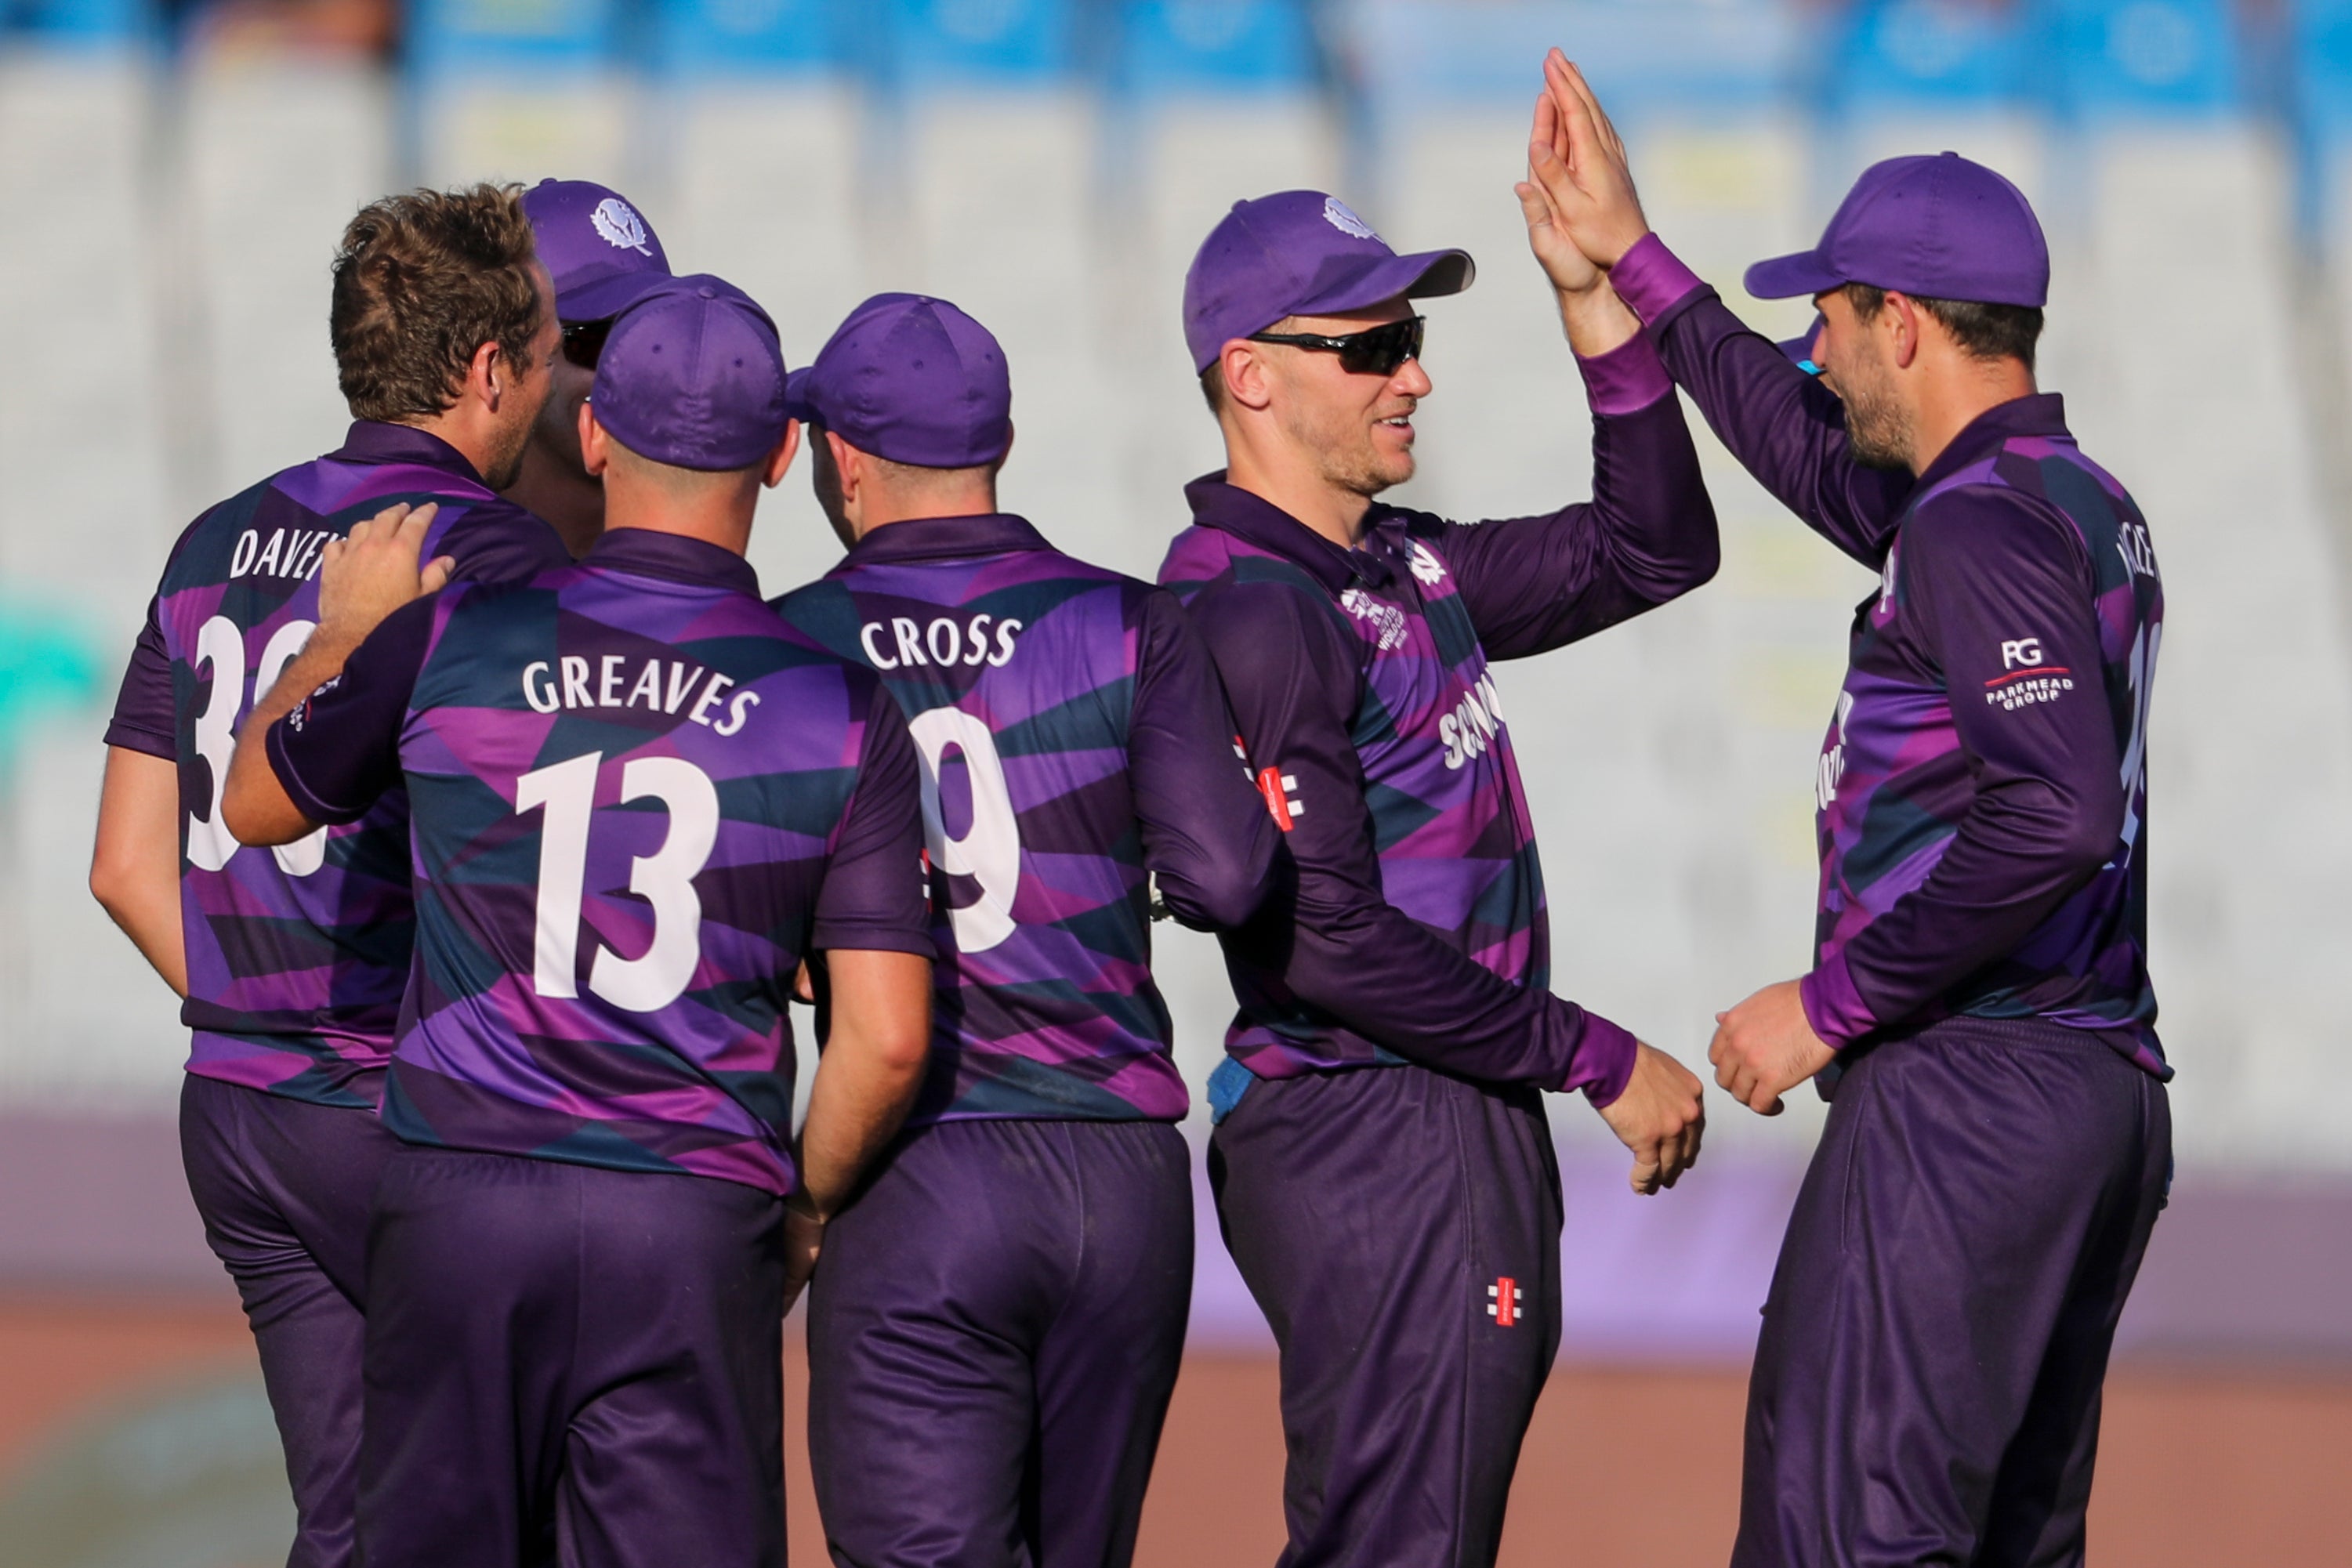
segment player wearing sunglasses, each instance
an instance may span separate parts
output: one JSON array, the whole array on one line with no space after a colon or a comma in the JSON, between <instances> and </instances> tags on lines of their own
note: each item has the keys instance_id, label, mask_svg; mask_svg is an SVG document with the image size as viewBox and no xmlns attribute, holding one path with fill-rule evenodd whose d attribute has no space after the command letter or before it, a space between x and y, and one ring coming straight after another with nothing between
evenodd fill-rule
<instances>
[{"instance_id":1,"label":"player wearing sunglasses","mask_svg":"<svg viewBox=\"0 0 2352 1568\"><path fill-rule=\"evenodd\" d=\"M525 451L520 475L503 495L551 524L575 559L583 556L604 530L604 504L603 480L586 470L579 422L603 346L614 320L628 305L670 280L671 271L660 241L632 204L608 187L590 182L545 179L522 195L522 204L554 282L563 349L552 366L552 389Z\"/></svg>"},{"instance_id":2,"label":"player wearing sunglasses","mask_svg":"<svg viewBox=\"0 0 2352 1568\"><path fill-rule=\"evenodd\" d=\"M1227 1244L1281 1343L1290 1563L1492 1563L1520 1442L1559 1337L1560 1190L1540 1093L1581 1088L1633 1154L1637 1191L1671 1185L1696 1155L1703 1121L1698 1079L1622 1029L1549 992L1545 900L1528 812L1487 661L1555 650L1699 586L1717 570L1717 528L1678 401L1637 322L1552 223L1539 188L1522 187L1533 250L1550 278L1594 415L1595 498L1532 517L1462 525L1376 499L1415 472L1413 413L1433 386L1418 358L1423 325L1409 301L1466 288L1475 269L1456 249L1400 256L1340 201L1297 191L1239 204L1207 238L1187 278L1184 326L1230 466L1187 487L1195 524L1175 540L1160 575L1188 603L1224 679L1248 764L1292 853L1297 880L1224 947L1240 1009L1211 1085L1213 1176Z\"/></svg>"}]
</instances>

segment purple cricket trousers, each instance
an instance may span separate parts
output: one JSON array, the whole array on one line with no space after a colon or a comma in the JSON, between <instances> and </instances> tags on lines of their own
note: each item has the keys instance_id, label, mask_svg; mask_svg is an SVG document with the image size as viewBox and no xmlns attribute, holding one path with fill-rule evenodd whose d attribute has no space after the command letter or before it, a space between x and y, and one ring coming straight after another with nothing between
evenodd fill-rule
<instances>
[{"instance_id":1,"label":"purple cricket trousers","mask_svg":"<svg viewBox=\"0 0 2352 1568\"><path fill-rule=\"evenodd\" d=\"M1210 1168L1225 1241L1279 1343L1288 1539L1280 1568L1474 1568L1495 1561L1521 1441L1559 1346L1561 1202L1558 1166L1540 1096L1534 1089L1480 1085L1407 1064L1256 1082L1213 1135Z\"/></svg>"},{"instance_id":2,"label":"purple cricket trousers","mask_svg":"<svg viewBox=\"0 0 2352 1568\"><path fill-rule=\"evenodd\" d=\"M352 1562L361 1429L365 1250L369 1210L381 1170L396 1143L367 1110L322 1106L191 1074L184 1080L180 1133L185 1172L210 1246L236 1283L252 1331L285 1454L298 1523L288 1568L338 1568Z\"/></svg>"},{"instance_id":3,"label":"purple cricket trousers","mask_svg":"<svg viewBox=\"0 0 2352 1568\"><path fill-rule=\"evenodd\" d=\"M1131 1560L1146 1488L1182 1350L1193 1265L1189 1145L1166 1123L1008 1120L952 1121L908 1133L855 1202L830 1222L809 1295L810 1432L813 1478L834 1562L848 1568L1120 1568Z\"/></svg>"},{"instance_id":4,"label":"purple cricket trousers","mask_svg":"<svg viewBox=\"0 0 2352 1568\"><path fill-rule=\"evenodd\" d=\"M370 1296L359 1506L360 1560L365 1568L508 1568L552 1561L570 1568L770 1568L782 1561L781 1200L746 1185L677 1174L613 1170L526 1157L403 1145L386 1164L369 1239Z\"/></svg>"},{"instance_id":5,"label":"purple cricket trousers","mask_svg":"<svg viewBox=\"0 0 2352 1568\"><path fill-rule=\"evenodd\" d=\"M1750 1386L1741 1515L1734 1568L1882 1568L1928 1563L2025 1568L2081 1564L2108 1348L2168 1187L2171 1131L2165 1086L2095 1039L2052 1024L1953 1019L1865 1051L1843 1075L1787 1232L1769 1296Z\"/></svg>"}]
</instances>

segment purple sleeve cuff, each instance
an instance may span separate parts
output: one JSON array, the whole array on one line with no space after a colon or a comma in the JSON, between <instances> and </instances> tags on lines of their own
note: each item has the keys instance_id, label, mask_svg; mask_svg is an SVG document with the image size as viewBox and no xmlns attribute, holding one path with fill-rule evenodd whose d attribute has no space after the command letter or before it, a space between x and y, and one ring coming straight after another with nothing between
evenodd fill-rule
<instances>
[{"instance_id":1,"label":"purple sleeve cuff","mask_svg":"<svg viewBox=\"0 0 2352 1568\"><path fill-rule=\"evenodd\" d=\"M1876 1027L1876 1021L1855 988L1843 953L1832 956L1800 981L1800 1000L1807 1019L1816 1034L1832 1049L1841 1049Z\"/></svg>"},{"instance_id":2,"label":"purple sleeve cuff","mask_svg":"<svg viewBox=\"0 0 2352 1568\"><path fill-rule=\"evenodd\" d=\"M1626 305L1647 324L1654 324L1689 295L1707 286L1664 246L1657 235L1652 232L1631 247L1610 272L1611 284Z\"/></svg>"},{"instance_id":3,"label":"purple sleeve cuff","mask_svg":"<svg viewBox=\"0 0 2352 1568\"><path fill-rule=\"evenodd\" d=\"M1568 1080L1559 1086L1563 1093L1581 1087L1594 1109L1605 1108L1622 1095L1630 1081L1637 1055L1637 1040L1632 1033L1601 1016L1588 1011L1585 1016L1585 1029Z\"/></svg>"},{"instance_id":4,"label":"purple sleeve cuff","mask_svg":"<svg viewBox=\"0 0 2352 1568\"><path fill-rule=\"evenodd\" d=\"M1590 359L1579 355L1577 362L1583 377L1592 413L1602 416L1629 414L1651 406L1672 392L1672 383L1654 346L1646 334L1638 330L1628 341L1615 349Z\"/></svg>"},{"instance_id":5,"label":"purple sleeve cuff","mask_svg":"<svg viewBox=\"0 0 2352 1568\"><path fill-rule=\"evenodd\" d=\"M177 761L176 746L172 737L132 724L118 716L110 725L103 737L103 745L141 753L172 762Z\"/></svg>"},{"instance_id":6,"label":"purple sleeve cuff","mask_svg":"<svg viewBox=\"0 0 2352 1568\"><path fill-rule=\"evenodd\" d=\"M326 803L304 782L285 747L286 721L282 716L265 732L265 753L274 776L296 809L312 823L341 825L356 820L365 814L365 806L354 810Z\"/></svg>"}]
</instances>

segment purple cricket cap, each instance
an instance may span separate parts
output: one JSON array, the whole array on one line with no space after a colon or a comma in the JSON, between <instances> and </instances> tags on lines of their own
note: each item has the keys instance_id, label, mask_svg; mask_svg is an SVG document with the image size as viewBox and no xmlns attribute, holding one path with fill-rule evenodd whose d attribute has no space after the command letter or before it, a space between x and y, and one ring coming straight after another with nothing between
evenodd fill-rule
<instances>
[{"instance_id":1,"label":"purple cricket cap","mask_svg":"<svg viewBox=\"0 0 2352 1568\"><path fill-rule=\"evenodd\" d=\"M935 468L976 467L1001 461L1010 450L1013 435L1009 369L1003 349L987 329L949 301L904 292L874 295L853 310L808 367L792 376L789 390L792 415L831 431L859 450L896 463Z\"/></svg>"},{"instance_id":2,"label":"purple cricket cap","mask_svg":"<svg viewBox=\"0 0 2352 1568\"><path fill-rule=\"evenodd\" d=\"M776 329L765 311L734 286L709 274L662 280L622 311L601 352L589 400L598 423L631 451L655 462L704 472L743 469L767 459L784 433L786 369Z\"/></svg>"},{"instance_id":3,"label":"purple cricket cap","mask_svg":"<svg viewBox=\"0 0 2352 1568\"><path fill-rule=\"evenodd\" d=\"M669 279L672 272L660 242L635 206L608 187L586 181L561 181L550 178L523 193L520 204L534 232L539 256L550 271L556 293L558 319L569 324L613 318L640 296Z\"/></svg>"},{"instance_id":4,"label":"purple cricket cap","mask_svg":"<svg viewBox=\"0 0 2352 1568\"><path fill-rule=\"evenodd\" d=\"M1230 340L1247 338L1292 315L1340 315L1399 298L1436 297L1462 292L1475 280L1475 264L1467 252L1453 249L1399 256L1343 202L1318 191L1290 191L1236 204L1204 241L1187 275L1183 305L1186 339L1197 372L1205 371Z\"/></svg>"},{"instance_id":5,"label":"purple cricket cap","mask_svg":"<svg viewBox=\"0 0 2352 1568\"><path fill-rule=\"evenodd\" d=\"M2050 259L2042 229L2026 198L2011 182L1989 168L1948 152L1888 159L1865 170L1837 209L1815 249L1760 262L1747 269L1745 286L1759 299L1810 296L1853 283L1936 298L2038 308L2046 304Z\"/></svg>"}]
</instances>

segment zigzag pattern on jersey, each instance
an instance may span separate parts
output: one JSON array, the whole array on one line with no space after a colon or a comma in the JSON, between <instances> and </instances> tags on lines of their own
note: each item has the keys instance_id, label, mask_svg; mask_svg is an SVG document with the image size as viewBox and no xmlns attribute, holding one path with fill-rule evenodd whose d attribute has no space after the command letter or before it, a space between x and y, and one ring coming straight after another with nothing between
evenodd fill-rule
<instances>
[{"instance_id":1,"label":"zigzag pattern on jersey","mask_svg":"<svg viewBox=\"0 0 2352 1568\"><path fill-rule=\"evenodd\" d=\"M2163 619L2162 586L2153 572L2134 572L2126 549L2147 550L2146 521L2125 488L2068 441L2039 436L2011 438L1990 458L1957 471L1910 502L1904 526L1933 497L1960 486L1999 485L2041 499L2066 517L2083 540L2094 570L2103 686L2126 774L2127 817L2116 856L2062 904L2011 956L1982 971L1943 1004L1945 1012L2002 1019L2035 1018L2107 1034L2145 1071L2165 1072L2146 959L2147 796L2144 751L2146 707ZM1975 795L1952 718L1948 689L1919 679L1896 631L1906 600L1899 527L1881 590L1856 608L1847 680L1823 751L1843 750L1834 792L1816 816L1822 866L1816 931L1817 963L1827 960L1929 875L1945 854Z\"/></svg>"},{"instance_id":2,"label":"zigzag pattern on jersey","mask_svg":"<svg viewBox=\"0 0 2352 1568\"><path fill-rule=\"evenodd\" d=\"M939 830L950 841L1008 833L1017 848L1017 876L1000 888L943 864L939 841L929 852L938 984L932 1066L909 1124L991 1117L1181 1120L1190 1098L1170 1054L1171 1019L1151 976L1148 875L1128 769L1129 729L1139 659L1139 623L1150 586L1043 548L972 556L854 562L775 601L780 613L827 649L870 665L875 648L897 666L877 671L914 726L926 768L939 780ZM942 709L970 716L993 743L1004 796L996 802L992 768L969 755L981 735L942 743ZM913 630L907 646L895 634L901 621ZM866 626L889 627L866 644Z\"/></svg>"},{"instance_id":3,"label":"zigzag pattern on jersey","mask_svg":"<svg viewBox=\"0 0 2352 1568\"><path fill-rule=\"evenodd\" d=\"M404 1140L630 1170L685 1172L788 1193L795 1060L786 1004L796 965L808 953L818 893L856 787L873 688L869 678L795 635L749 592L583 566L509 586L445 591L404 724L400 755L414 810L418 967L385 1092L384 1121ZM622 799L628 765L644 758L683 759L708 779L717 800L709 853L688 875L699 912L698 947L681 993L652 1011L633 1011L598 993L598 950L633 960L653 949L658 920L654 900L632 892L640 864L688 826L689 810L664 798ZM635 679L651 660L662 686L653 702L535 711L524 674L535 664L541 702L561 692L564 658L583 659L598 682L611 655ZM541 904L585 837L569 996L543 994L537 972ZM567 849L564 809L551 782L519 808L524 778L596 755ZM735 734L719 733L745 693L755 697ZM734 683L694 719L714 674Z\"/></svg>"},{"instance_id":4,"label":"zigzag pattern on jersey","mask_svg":"<svg viewBox=\"0 0 2352 1568\"><path fill-rule=\"evenodd\" d=\"M415 921L406 873L406 798L395 790L356 823L322 830L321 839L278 852L240 847L197 824L217 823L216 800L232 737L276 669L262 668L294 653L318 613L317 559L325 542L395 502L439 504L425 546L428 559L473 507L496 497L448 471L421 465L320 460L287 470L205 512L183 534L159 587L159 621L171 663L183 808L181 886L191 990L182 1018L194 1030L190 1072L309 1102L345 1107L373 1107L407 976ZM215 690L229 660L241 671L236 693ZM189 858L192 837L197 852L218 869Z\"/></svg>"},{"instance_id":5,"label":"zigzag pattern on jersey","mask_svg":"<svg viewBox=\"0 0 2352 1568\"><path fill-rule=\"evenodd\" d=\"M1486 659L1444 551L1449 524L1427 514L1384 510L1361 547L1395 566L1388 584L1355 584L1359 610L1344 610L1320 583L1296 564L1218 528L1196 525L1179 536L1162 570L1162 580L1187 602L1219 581L1278 583L1306 597L1357 645L1365 682L1351 724L1386 900L1439 939L1490 972L1526 987L1549 985L1548 914L1531 816ZM1331 1068L1394 1063L1402 1060L1323 1010L1301 1001L1273 976L1228 964L1242 1007L1227 1036L1227 1051L1261 1078L1280 1078ZM1245 737L1254 767L1279 766L1272 737Z\"/></svg>"}]
</instances>

